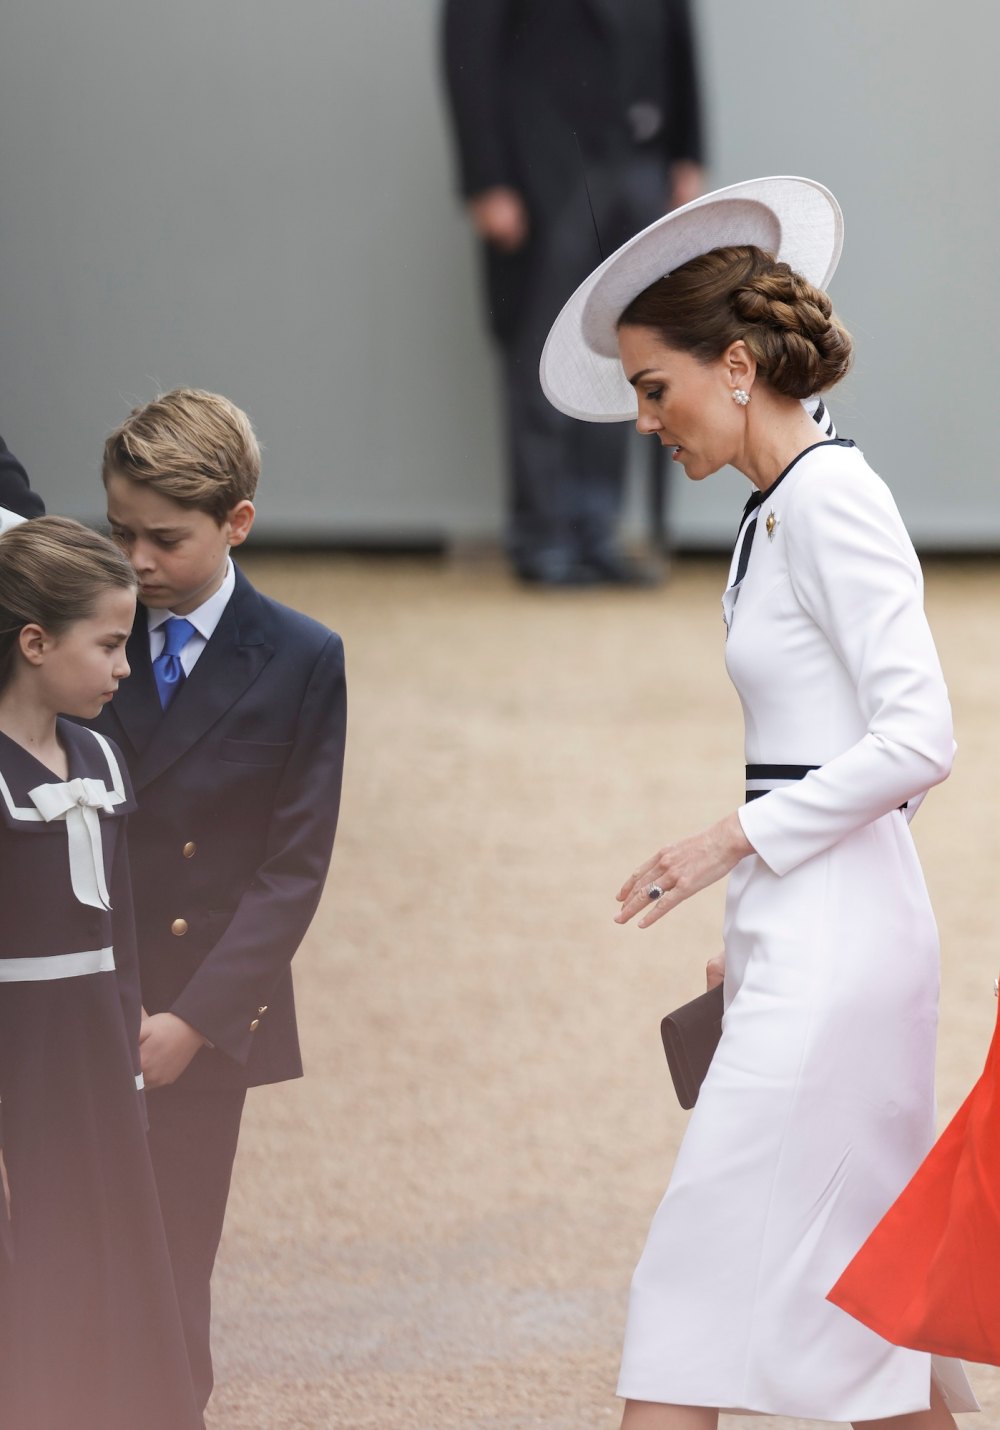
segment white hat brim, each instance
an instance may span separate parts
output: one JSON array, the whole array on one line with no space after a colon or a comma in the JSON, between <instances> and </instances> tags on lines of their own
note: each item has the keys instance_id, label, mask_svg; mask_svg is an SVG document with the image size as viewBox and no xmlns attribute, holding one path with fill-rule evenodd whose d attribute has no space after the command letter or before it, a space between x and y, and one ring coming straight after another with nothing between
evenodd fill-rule
<instances>
[{"instance_id":1,"label":"white hat brim","mask_svg":"<svg viewBox=\"0 0 1000 1430\"><path fill-rule=\"evenodd\" d=\"M625 378L618 356L617 322L630 302L659 278L716 247L751 243L774 255L815 286L825 288L836 269L843 247L843 216L836 198L821 184L801 177L777 176L748 181L718 190L662 217L628 241L598 267L570 297L550 330L541 356L540 381L547 398L559 411L588 421L628 421L637 417L637 397Z\"/></svg>"}]
</instances>

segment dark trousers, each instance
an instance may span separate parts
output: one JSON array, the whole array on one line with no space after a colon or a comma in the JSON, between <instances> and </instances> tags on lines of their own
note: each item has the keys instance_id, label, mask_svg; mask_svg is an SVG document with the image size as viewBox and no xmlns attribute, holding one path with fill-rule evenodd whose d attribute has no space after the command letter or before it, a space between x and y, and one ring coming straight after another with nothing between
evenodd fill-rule
<instances>
[{"instance_id":1,"label":"dark trousers","mask_svg":"<svg viewBox=\"0 0 1000 1430\"><path fill-rule=\"evenodd\" d=\"M504 389L510 487L507 550L514 565L528 574L556 576L589 558L614 551L623 495L627 432L625 424L590 424L565 416L548 403L538 380L538 355L533 344L528 344L528 353L507 350L504 355Z\"/></svg>"},{"instance_id":2,"label":"dark trousers","mask_svg":"<svg viewBox=\"0 0 1000 1430\"><path fill-rule=\"evenodd\" d=\"M558 575L561 569L613 551L622 504L628 424L583 422L566 416L550 405L539 384L539 361L546 336L561 307L601 259L665 211L668 199L667 167L660 158L636 156L609 167L594 166L588 173L589 197L581 175L553 213L532 213L532 230L517 321L502 341L503 388L509 477L507 549L512 562L523 570ZM595 221L602 245L598 249Z\"/></svg>"},{"instance_id":3,"label":"dark trousers","mask_svg":"<svg viewBox=\"0 0 1000 1430\"><path fill-rule=\"evenodd\" d=\"M246 1090L191 1090L169 1087L147 1091L149 1144L197 1400L202 1410L209 1400L214 1382L210 1343L211 1296L210 1283L222 1231Z\"/></svg>"}]
</instances>

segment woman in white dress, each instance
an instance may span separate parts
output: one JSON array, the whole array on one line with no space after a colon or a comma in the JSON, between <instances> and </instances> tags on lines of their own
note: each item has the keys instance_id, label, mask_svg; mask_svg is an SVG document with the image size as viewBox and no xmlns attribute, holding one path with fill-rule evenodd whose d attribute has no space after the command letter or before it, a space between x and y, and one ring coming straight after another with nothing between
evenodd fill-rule
<instances>
[{"instance_id":1,"label":"woman in white dress","mask_svg":"<svg viewBox=\"0 0 1000 1430\"><path fill-rule=\"evenodd\" d=\"M714 1430L720 1409L915 1430L955 1426L951 1412L978 1409L960 1364L892 1346L827 1301L826 1294L932 1144L938 965L937 932L907 821L925 791L948 776L954 747L947 691L924 613L920 567L890 493L852 442L823 438L801 401L835 384L850 366L851 344L822 289L840 256L841 216L832 194L806 180L770 178L719 191L653 225L605 262L570 300L553 329L542 360L542 384L557 407L593 421L638 416L638 431L657 436L694 481L732 464L753 483L724 597L727 666L745 710L746 802L708 830L660 849L624 883L618 920L648 927L694 893L728 875L724 1031L632 1283L619 1392L626 1400L622 1430Z\"/></svg>"}]
</instances>

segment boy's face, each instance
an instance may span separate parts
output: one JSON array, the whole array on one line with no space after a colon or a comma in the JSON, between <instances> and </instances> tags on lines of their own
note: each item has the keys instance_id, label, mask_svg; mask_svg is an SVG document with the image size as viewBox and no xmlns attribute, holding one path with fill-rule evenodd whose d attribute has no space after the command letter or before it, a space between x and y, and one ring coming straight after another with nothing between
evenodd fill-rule
<instances>
[{"instance_id":1,"label":"boy's face","mask_svg":"<svg viewBox=\"0 0 1000 1430\"><path fill-rule=\"evenodd\" d=\"M243 543L249 533L255 511L250 501L237 503L220 525L210 514L181 504L147 486L111 472L106 481L108 519L114 538L123 546L137 575L140 600L149 608L170 610L181 616L192 612L219 589L224 579L229 548Z\"/></svg>"}]
</instances>

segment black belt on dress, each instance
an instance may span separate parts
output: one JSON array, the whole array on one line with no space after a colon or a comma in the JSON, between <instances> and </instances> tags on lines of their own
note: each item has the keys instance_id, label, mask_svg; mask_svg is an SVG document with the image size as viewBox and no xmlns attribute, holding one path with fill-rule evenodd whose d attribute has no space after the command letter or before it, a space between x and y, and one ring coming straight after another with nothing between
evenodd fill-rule
<instances>
[{"instance_id":1,"label":"black belt on dress","mask_svg":"<svg viewBox=\"0 0 1000 1430\"><path fill-rule=\"evenodd\" d=\"M800 780L821 766L815 765L771 764L747 764L746 768L746 801L750 802L783 785Z\"/></svg>"},{"instance_id":2,"label":"black belt on dress","mask_svg":"<svg viewBox=\"0 0 1000 1430\"><path fill-rule=\"evenodd\" d=\"M801 780L812 771L821 768L816 765L769 764L749 764L745 766L746 774L746 802L750 802L784 785ZM908 800L898 807L901 812L907 810Z\"/></svg>"}]
</instances>

